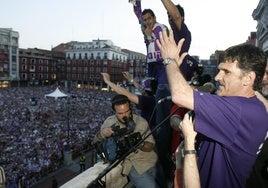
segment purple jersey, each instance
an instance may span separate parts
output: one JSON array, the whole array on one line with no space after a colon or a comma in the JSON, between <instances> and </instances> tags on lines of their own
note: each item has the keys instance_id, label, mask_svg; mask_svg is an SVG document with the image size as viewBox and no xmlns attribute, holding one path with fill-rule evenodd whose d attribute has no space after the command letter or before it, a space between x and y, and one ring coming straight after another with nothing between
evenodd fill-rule
<instances>
[{"instance_id":1,"label":"purple jersey","mask_svg":"<svg viewBox=\"0 0 268 188\"><path fill-rule=\"evenodd\" d=\"M195 126L195 130L202 135L198 151L198 163L202 187L211 188L218 188L245 187L246 179L249 175L253 164L257 156L257 153L260 146L264 141L268 128L268 116L264 105L255 97L250 98L238 97L223 97L195 91L194 96Z\"/></svg>"},{"instance_id":2,"label":"purple jersey","mask_svg":"<svg viewBox=\"0 0 268 188\"><path fill-rule=\"evenodd\" d=\"M147 46L147 63L156 62L162 62L163 60L160 50L156 42L160 37L159 36L160 31L164 30L162 29L167 29L167 27L166 26L162 24L156 23L153 28L152 35Z\"/></svg>"},{"instance_id":3,"label":"purple jersey","mask_svg":"<svg viewBox=\"0 0 268 188\"><path fill-rule=\"evenodd\" d=\"M159 39L159 32L163 30L163 29L167 29L167 28L164 24L156 23L153 28L152 35L150 36L144 36L146 45L147 47L147 63L164 61L163 60L160 50L156 42L157 39ZM144 29L146 28L144 25L142 18L142 13L141 2L139 1L138 0L134 6L133 5L134 12L137 17L142 28L142 32L144 33Z\"/></svg>"}]
</instances>

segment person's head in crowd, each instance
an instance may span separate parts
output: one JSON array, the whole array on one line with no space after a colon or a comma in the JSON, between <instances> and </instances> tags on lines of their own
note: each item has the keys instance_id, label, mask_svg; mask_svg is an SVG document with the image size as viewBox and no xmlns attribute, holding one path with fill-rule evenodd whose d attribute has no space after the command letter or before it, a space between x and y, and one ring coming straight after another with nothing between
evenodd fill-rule
<instances>
[{"instance_id":1,"label":"person's head in crowd","mask_svg":"<svg viewBox=\"0 0 268 188\"><path fill-rule=\"evenodd\" d=\"M199 91L211 93L215 93L216 89L216 87L211 81L210 83L211 79L211 76L207 74L206 74L202 76L197 75L193 77L192 77L191 81L188 82L190 86L194 89L198 90Z\"/></svg>"},{"instance_id":2,"label":"person's head in crowd","mask_svg":"<svg viewBox=\"0 0 268 188\"><path fill-rule=\"evenodd\" d=\"M267 63L266 60L265 53L261 49L249 44L241 44L239 45L233 46L227 49L224 54L223 60L218 67L219 71L215 78L219 85L219 87L216 93L221 96L242 96L247 95L249 96L254 95L254 91L256 91L260 89L265 69Z\"/></svg>"},{"instance_id":3,"label":"person's head in crowd","mask_svg":"<svg viewBox=\"0 0 268 188\"><path fill-rule=\"evenodd\" d=\"M117 119L122 123L125 123L124 117L132 117L132 112L130 100L124 95L118 94L114 96L111 101L112 105L112 109L115 111Z\"/></svg>"},{"instance_id":4,"label":"person's head in crowd","mask_svg":"<svg viewBox=\"0 0 268 188\"><path fill-rule=\"evenodd\" d=\"M154 80L156 79L149 77L151 78L146 78L142 80L141 84L141 88L148 96L152 96L155 95L157 88L157 80Z\"/></svg>"},{"instance_id":5,"label":"person's head in crowd","mask_svg":"<svg viewBox=\"0 0 268 188\"><path fill-rule=\"evenodd\" d=\"M151 28L149 29L153 29L154 26L156 22L156 17L154 13L151 9L144 9L142 12L142 19L146 27Z\"/></svg>"},{"instance_id":6,"label":"person's head in crowd","mask_svg":"<svg viewBox=\"0 0 268 188\"><path fill-rule=\"evenodd\" d=\"M216 92L216 88L215 84L214 84L211 82L205 82L207 83L203 84L204 85L200 87L204 87L203 88L205 91L210 93L213 94Z\"/></svg>"},{"instance_id":7,"label":"person's head in crowd","mask_svg":"<svg viewBox=\"0 0 268 188\"><path fill-rule=\"evenodd\" d=\"M195 86L197 87L201 86L206 83L211 81L212 80L210 75L206 74L204 75L200 75L196 74L198 75L193 76L189 82L188 82L191 86Z\"/></svg>"}]
</instances>

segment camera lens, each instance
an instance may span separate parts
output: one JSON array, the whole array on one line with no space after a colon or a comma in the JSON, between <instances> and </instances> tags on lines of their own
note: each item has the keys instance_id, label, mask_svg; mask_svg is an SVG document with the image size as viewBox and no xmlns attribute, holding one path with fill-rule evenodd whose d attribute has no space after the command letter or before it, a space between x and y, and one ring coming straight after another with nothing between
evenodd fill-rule
<instances>
[{"instance_id":1,"label":"camera lens","mask_svg":"<svg viewBox=\"0 0 268 188\"><path fill-rule=\"evenodd\" d=\"M129 131L134 131L136 125L132 118L128 117L123 117L123 119L125 122L126 127L128 127Z\"/></svg>"}]
</instances>

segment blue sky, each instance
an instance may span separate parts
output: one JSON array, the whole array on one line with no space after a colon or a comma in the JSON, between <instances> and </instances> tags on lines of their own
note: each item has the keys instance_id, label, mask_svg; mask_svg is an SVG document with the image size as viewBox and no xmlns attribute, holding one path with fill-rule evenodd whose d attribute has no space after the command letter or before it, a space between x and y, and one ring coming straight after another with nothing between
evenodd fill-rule
<instances>
[{"instance_id":1,"label":"blue sky","mask_svg":"<svg viewBox=\"0 0 268 188\"><path fill-rule=\"evenodd\" d=\"M112 40L115 45L120 47L139 52L146 53L145 47L138 22L132 10L132 5L126 0L23 0L1 0L1 12L0 10L1 23L0 28L12 28L20 33L20 48L34 48L49 49L61 43L65 43L73 40L82 42L91 41L95 39L107 39ZM199 55L201 59L208 59L211 54L218 50L223 50L230 46L245 42L252 31L256 31L257 22L252 17L253 10L257 7L259 0L178 0L172 0L175 4L179 3L185 8L185 22L192 33L192 43L189 53L192 55ZM160 0L142 0L142 8L150 8L155 12L158 22L166 24L169 28L166 11L163 6Z\"/></svg>"}]
</instances>

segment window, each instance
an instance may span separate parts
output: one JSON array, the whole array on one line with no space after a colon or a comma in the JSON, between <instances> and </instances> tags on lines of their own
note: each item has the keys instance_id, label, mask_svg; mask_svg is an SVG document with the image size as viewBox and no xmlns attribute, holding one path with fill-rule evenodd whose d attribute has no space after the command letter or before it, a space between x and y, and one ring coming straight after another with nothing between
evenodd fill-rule
<instances>
[{"instance_id":1,"label":"window","mask_svg":"<svg viewBox=\"0 0 268 188\"><path fill-rule=\"evenodd\" d=\"M17 48L16 47L12 47L12 54L17 54Z\"/></svg>"},{"instance_id":2,"label":"window","mask_svg":"<svg viewBox=\"0 0 268 188\"><path fill-rule=\"evenodd\" d=\"M108 65L107 59L106 61L105 59L103 63L105 67Z\"/></svg>"},{"instance_id":3,"label":"window","mask_svg":"<svg viewBox=\"0 0 268 188\"><path fill-rule=\"evenodd\" d=\"M17 60L17 56L13 55L12 56L12 62L15 62L16 64Z\"/></svg>"},{"instance_id":4,"label":"window","mask_svg":"<svg viewBox=\"0 0 268 188\"><path fill-rule=\"evenodd\" d=\"M16 64L12 64L12 72L16 72L17 68Z\"/></svg>"},{"instance_id":5,"label":"window","mask_svg":"<svg viewBox=\"0 0 268 188\"><path fill-rule=\"evenodd\" d=\"M25 80L27 79L27 74L22 74L22 79Z\"/></svg>"},{"instance_id":6,"label":"window","mask_svg":"<svg viewBox=\"0 0 268 188\"><path fill-rule=\"evenodd\" d=\"M12 37L12 45L17 45L18 43L18 38Z\"/></svg>"},{"instance_id":7,"label":"window","mask_svg":"<svg viewBox=\"0 0 268 188\"><path fill-rule=\"evenodd\" d=\"M97 55L97 59L101 59L100 54L100 52L98 52Z\"/></svg>"}]
</instances>

